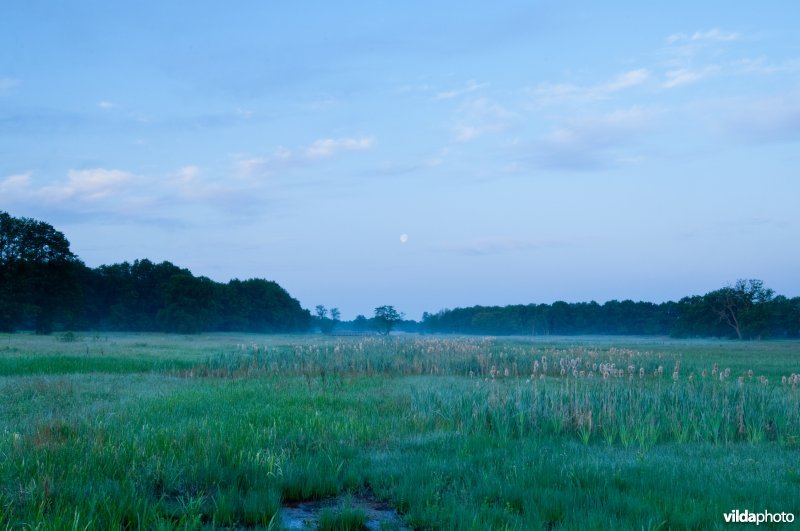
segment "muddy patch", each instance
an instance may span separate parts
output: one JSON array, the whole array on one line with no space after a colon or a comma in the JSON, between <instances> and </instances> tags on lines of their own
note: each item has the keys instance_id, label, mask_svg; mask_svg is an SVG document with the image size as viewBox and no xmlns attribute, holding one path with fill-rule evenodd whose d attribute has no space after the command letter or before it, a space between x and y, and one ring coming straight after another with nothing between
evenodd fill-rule
<instances>
[{"instance_id":1,"label":"muddy patch","mask_svg":"<svg viewBox=\"0 0 800 531\"><path fill-rule=\"evenodd\" d=\"M342 496L320 500L286 503L281 509L279 514L281 528L289 530L327 529L382 530L410 530L401 517L393 507L386 503L369 498L353 496Z\"/></svg>"}]
</instances>

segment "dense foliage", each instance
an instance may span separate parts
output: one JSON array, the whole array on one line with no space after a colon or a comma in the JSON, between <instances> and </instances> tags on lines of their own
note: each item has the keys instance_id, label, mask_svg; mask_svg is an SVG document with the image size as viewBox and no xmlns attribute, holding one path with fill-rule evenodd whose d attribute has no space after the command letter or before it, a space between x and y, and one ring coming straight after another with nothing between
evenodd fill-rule
<instances>
[{"instance_id":1,"label":"dense foliage","mask_svg":"<svg viewBox=\"0 0 800 531\"><path fill-rule=\"evenodd\" d=\"M79 275L82 265L75 255L69 250L69 243L64 235L46 223L27 218L15 218L4 212L0 212L0 331L10 331L22 324L41 333L50 333L55 319L65 323L75 322L78 317L79 309L76 301L80 299Z\"/></svg>"},{"instance_id":2,"label":"dense foliage","mask_svg":"<svg viewBox=\"0 0 800 531\"><path fill-rule=\"evenodd\" d=\"M233 280L225 284L194 276L190 271L167 262L156 264L146 259L88 269L70 250L67 238L49 224L0 212L0 332L27 328L44 334L56 329L83 329L193 333L208 331L288 332L308 330L312 325L329 334L340 324L340 311L317 306L315 318L276 283L262 279ZM658 304L647 302L622 301L539 304L445 309L435 314L425 313L421 324L406 320L391 306L378 307L373 318L359 317L338 327L342 332L363 332L374 330L387 334L393 330L492 335L565 335L590 334L637 335L670 335L678 337L723 337L741 339L800 337L800 297L777 296L760 281L750 278L708 293Z\"/></svg>"},{"instance_id":3,"label":"dense foliage","mask_svg":"<svg viewBox=\"0 0 800 531\"><path fill-rule=\"evenodd\" d=\"M45 334L55 328L142 331L162 331L184 333L215 331L288 332L308 330L311 315L277 283L261 279L233 280L225 284L194 276L190 271L166 262L157 264L145 259L93 268L86 267L69 249L69 243L62 233L45 223L26 218L15 218L0 211L0 330L32 329Z\"/></svg>"},{"instance_id":4,"label":"dense foliage","mask_svg":"<svg viewBox=\"0 0 800 531\"><path fill-rule=\"evenodd\" d=\"M478 306L441 311L436 314L424 314L423 321L426 330L432 332L469 333L500 335L514 334L525 335L619 334L669 334L677 317L678 310L675 302L659 304L626 300L621 302L614 300L601 305L595 302L583 303L568 303L561 301L550 304L515 305L502 307L488 307Z\"/></svg>"},{"instance_id":5,"label":"dense foliage","mask_svg":"<svg viewBox=\"0 0 800 531\"><path fill-rule=\"evenodd\" d=\"M758 280L739 280L736 284L698 296L686 297L677 302L656 303L612 300L601 305L595 302L583 303L568 303L561 301L550 304L515 305L502 307L477 306L443 310L435 314L424 313L422 325L425 331L432 333L449 333L503 335L566 335L589 334L640 335L671 335L677 337L721 337L743 339L800 337L800 296L790 299L783 296L776 296Z\"/></svg>"}]
</instances>

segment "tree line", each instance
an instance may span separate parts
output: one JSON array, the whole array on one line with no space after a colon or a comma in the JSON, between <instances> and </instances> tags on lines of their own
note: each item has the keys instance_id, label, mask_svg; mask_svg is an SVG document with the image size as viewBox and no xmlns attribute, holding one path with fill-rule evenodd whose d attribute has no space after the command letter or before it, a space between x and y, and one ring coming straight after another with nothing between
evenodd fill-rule
<instances>
[{"instance_id":1,"label":"tree line","mask_svg":"<svg viewBox=\"0 0 800 531\"><path fill-rule=\"evenodd\" d=\"M312 324L325 334L348 333L364 334L373 333L383 335L388 335L394 330L405 332L417 333L422 331L419 323L413 320L405 320L403 314L390 305L386 305L375 308L373 317L368 318L361 314L351 321L340 321L340 311L336 308L327 309L322 305L316 305Z\"/></svg>"},{"instance_id":2,"label":"tree line","mask_svg":"<svg viewBox=\"0 0 800 531\"><path fill-rule=\"evenodd\" d=\"M732 285L698 296L685 297L676 302L656 303L612 300L601 305L596 302L537 304L446 309L434 314L428 313L423 314L422 328L427 333L449 333L503 335L566 335L589 334L638 335L670 335L674 337L714 337L739 339L800 338L800 297L790 298L775 295L773 290L765 288L762 281L754 279L742 279Z\"/></svg>"},{"instance_id":3,"label":"tree line","mask_svg":"<svg viewBox=\"0 0 800 531\"><path fill-rule=\"evenodd\" d=\"M69 243L63 234L46 223L28 218L16 218L0 211L0 331L34 330L38 333L48 333L55 330L159 331L185 333L213 331L292 332L308 330L312 316L277 283L263 279L235 280L219 283L168 262L154 263L147 259L89 268L69 249Z\"/></svg>"},{"instance_id":4,"label":"tree line","mask_svg":"<svg viewBox=\"0 0 800 531\"><path fill-rule=\"evenodd\" d=\"M314 317L275 282L257 278L219 283L168 262L154 263L147 259L89 268L70 250L67 237L47 223L28 218L16 218L0 210L0 331L31 330L44 334L57 330L159 331L183 333L210 331L301 332L316 328L326 334L338 330L390 332L394 330L413 332L503 335L573 335L577 334L666 335L677 337L725 337L739 339L800 337L800 297L788 298L766 288L760 280L747 279L704 294L661 303L622 301L537 304L446 309L434 314L425 312L421 323L406 319L391 306L379 306L371 319L360 314L354 321L341 322L339 309L317 306Z\"/></svg>"}]
</instances>

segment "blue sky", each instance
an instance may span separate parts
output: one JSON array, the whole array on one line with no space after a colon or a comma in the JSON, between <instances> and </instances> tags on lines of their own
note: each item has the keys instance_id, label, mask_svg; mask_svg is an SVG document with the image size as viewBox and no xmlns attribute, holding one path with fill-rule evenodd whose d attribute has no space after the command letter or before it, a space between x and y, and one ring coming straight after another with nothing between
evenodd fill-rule
<instances>
[{"instance_id":1,"label":"blue sky","mask_svg":"<svg viewBox=\"0 0 800 531\"><path fill-rule=\"evenodd\" d=\"M626 299L663 301L706 292L741 278L758 278L781 294L800 296L800 174L800 4L793 2L267 2L52 2L11 0L3 3L0 34L0 210L48 221L67 234L73 250L90 266L144 258L167 260L219 281L257 277L276 280L307 308L338 306L347 320L388 303L412 318L450 306Z\"/></svg>"}]
</instances>

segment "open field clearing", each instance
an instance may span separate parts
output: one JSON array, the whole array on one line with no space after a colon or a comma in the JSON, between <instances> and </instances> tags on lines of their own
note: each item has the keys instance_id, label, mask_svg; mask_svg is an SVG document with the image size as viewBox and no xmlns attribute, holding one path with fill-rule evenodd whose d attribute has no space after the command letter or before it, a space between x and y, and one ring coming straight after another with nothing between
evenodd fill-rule
<instances>
[{"instance_id":1,"label":"open field clearing","mask_svg":"<svg viewBox=\"0 0 800 531\"><path fill-rule=\"evenodd\" d=\"M46 337L21 334L0 336L0 526L15 528L282 528L282 508L313 500L366 500L395 508L405 523L385 523L385 527L484 529L669 529L726 527L722 513L739 510L800 513L800 342L689 341L624 337L502 338L395 336L388 338L219 334L200 336L88 333ZM320 526L361 528L366 517L358 504L338 504L317 519Z\"/></svg>"}]
</instances>

